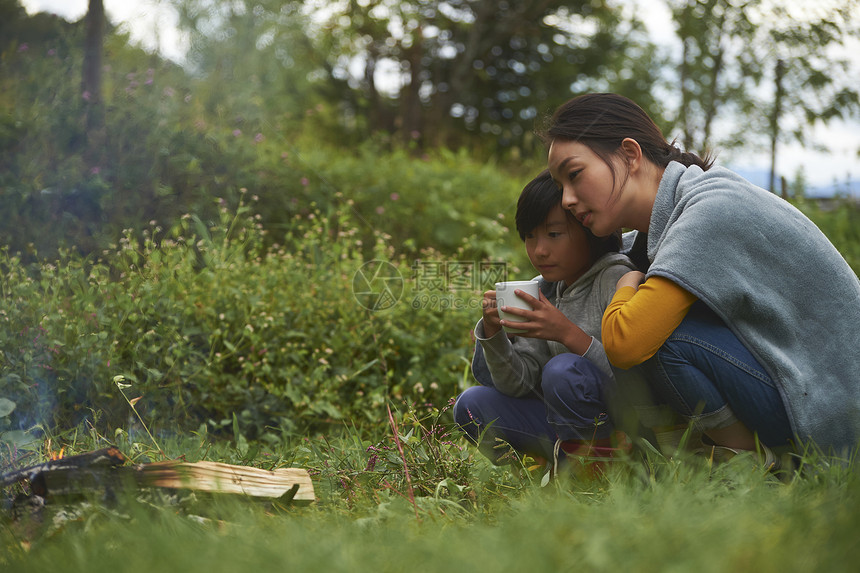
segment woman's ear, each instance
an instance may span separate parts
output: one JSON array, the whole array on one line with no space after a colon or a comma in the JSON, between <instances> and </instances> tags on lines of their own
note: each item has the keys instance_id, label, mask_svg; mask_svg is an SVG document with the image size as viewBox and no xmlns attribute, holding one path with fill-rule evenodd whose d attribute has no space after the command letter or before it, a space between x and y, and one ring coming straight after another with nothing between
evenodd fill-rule
<instances>
[{"instance_id":1,"label":"woman's ear","mask_svg":"<svg viewBox=\"0 0 860 573\"><path fill-rule=\"evenodd\" d=\"M626 138L622 140L620 147L621 152L627 163L629 169L631 173L637 170L642 165L642 150L637 141L631 138Z\"/></svg>"}]
</instances>

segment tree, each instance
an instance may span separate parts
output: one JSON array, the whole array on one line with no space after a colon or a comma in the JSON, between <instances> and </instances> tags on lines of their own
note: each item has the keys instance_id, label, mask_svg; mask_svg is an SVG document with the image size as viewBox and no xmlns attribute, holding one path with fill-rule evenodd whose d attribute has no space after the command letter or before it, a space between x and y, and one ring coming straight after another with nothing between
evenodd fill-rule
<instances>
[{"instance_id":1,"label":"tree","mask_svg":"<svg viewBox=\"0 0 860 573\"><path fill-rule=\"evenodd\" d=\"M771 20L766 36L769 40L768 58L773 64L773 98L767 134L770 142L770 191L776 190L778 143L785 137L807 144L806 137L809 128L819 122L826 124L834 119L844 119L860 112L860 95L847 58L834 55L833 48L844 44L846 38L857 33L852 28L852 11L856 13L860 2L851 0L837 3L816 3L815 10L800 11L798 6L777 6L773 12L780 17Z\"/></svg>"},{"instance_id":2,"label":"tree","mask_svg":"<svg viewBox=\"0 0 860 573\"><path fill-rule=\"evenodd\" d=\"M183 28L192 35L192 61L197 74L211 82L238 80L247 90L210 94L211 100L244 117L278 109L277 117L307 112L303 128L316 124L316 135L346 146L372 138L420 150L440 146L451 148L466 146L474 153L497 154L526 153L542 148L533 136L536 123L562 101L581 91L617 91L635 99L660 118L662 111L652 96L662 60L635 15L603 0L531 0L523 2L484 0L342 0L333 3L316 0L234 0L228 3L211 0L174 0Z\"/></svg>"},{"instance_id":3,"label":"tree","mask_svg":"<svg viewBox=\"0 0 860 573\"><path fill-rule=\"evenodd\" d=\"M719 145L727 149L750 149L767 140L770 153L771 171L770 188L775 189L778 143L789 136L804 144L810 126L855 113L858 109L858 92L848 71L848 61L832 54L833 48L842 44L852 32L850 14L857 10L858 0L827 2L804 5L788 0L668 0L681 47L678 67L679 100L677 122L682 133L682 143L686 148L699 151ZM717 120L730 116L739 128L721 137L716 132ZM773 82L772 96L764 95L767 82Z\"/></svg>"},{"instance_id":4,"label":"tree","mask_svg":"<svg viewBox=\"0 0 860 573\"><path fill-rule=\"evenodd\" d=\"M640 23L606 2L535 0L516 2L489 0L350 0L314 9L323 22L322 32L313 36L320 52L328 54L328 70L351 89L343 103L354 117L365 118L367 131L386 132L403 142L424 146L487 145L498 150L512 147L527 149L535 144L531 135L539 118L576 92L598 89L620 91L649 106L658 58Z\"/></svg>"},{"instance_id":5,"label":"tree","mask_svg":"<svg viewBox=\"0 0 860 573\"><path fill-rule=\"evenodd\" d=\"M104 128L104 114L102 92L102 73L103 43L105 28L105 13L103 0L89 0L88 9L85 19L86 31L82 72L81 90L82 96L86 104L86 122L88 139L92 145L97 145L103 142L100 135Z\"/></svg>"},{"instance_id":6,"label":"tree","mask_svg":"<svg viewBox=\"0 0 860 573\"><path fill-rule=\"evenodd\" d=\"M173 6L178 10L180 27L190 35L191 49L187 57L187 66L201 87L200 97L204 99L207 111L231 123L231 129L253 130L292 127L322 98L326 88L322 79L328 76L323 59L312 47L306 33L307 21L301 1L263 0L222 2L218 0L172 0Z\"/></svg>"},{"instance_id":7,"label":"tree","mask_svg":"<svg viewBox=\"0 0 860 573\"><path fill-rule=\"evenodd\" d=\"M715 119L728 108L741 116L754 106L753 88L759 83L763 73L761 63L747 50L756 30L749 16L750 8L759 0L668 0L681 48L680 62L677 67L680 98L677 115L677 122L682 134L682 145L687 149L701 152L713 146Z\"/></svg>"},{"instance_id":8,"label":"tree","mask_svg":"<svg viewBox=\"0 0 860 573\"><path fill-rule=\"evenodd\" d=\"M26 12L20 4L19 0L0 0L0 40L4 44L16 37L17 29L26 18ZM8 46L4 45L0 45L0 50L7 48Z\"/></svg>"}]
</instances>

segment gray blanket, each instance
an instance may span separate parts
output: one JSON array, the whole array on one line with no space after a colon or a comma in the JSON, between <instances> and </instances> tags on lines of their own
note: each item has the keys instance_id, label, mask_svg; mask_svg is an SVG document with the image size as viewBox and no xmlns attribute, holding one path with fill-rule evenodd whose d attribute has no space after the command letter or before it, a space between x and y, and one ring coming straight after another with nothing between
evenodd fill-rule
<instances>
[{"instance_id":1,"label":"gray blanket","mask_svg":"<svg viewBox=\"0 0 860 573\"><path fill-rule=\"evenodd\" d=\"M857 445L860 435L860 353L857 330L860 325L860 284L854 271L817 227L797 209L775 195L752 184L724 168L715 167L706 171L672 162L666 170L658 191L647 239L647 252L651 264L647 274L662 276L672 280L707 303L754 354L779 386L795 434L802 440L813 440L821 449L843 451Z\"/></svg>"}]
</instances>

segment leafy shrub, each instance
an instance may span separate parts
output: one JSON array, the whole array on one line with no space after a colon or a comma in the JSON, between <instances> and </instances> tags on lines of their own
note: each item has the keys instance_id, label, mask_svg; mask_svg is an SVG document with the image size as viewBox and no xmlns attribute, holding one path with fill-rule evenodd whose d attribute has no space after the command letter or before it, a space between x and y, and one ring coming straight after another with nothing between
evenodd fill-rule
<instances>
[{"instance_id":1,"label":"leafy shrub","mask_svg":"<svg viewBox=\"0 0 860 573\"><path fill-rule=\"evenodd\" d=\"M798 202L798 207L819 226L822 231L836 247L856 273L860 273L860 205L856 201L835 199L832 204L818 204L809 200L802 200Z\"/></svg>"},{"instance_id":2,"label":"leafy shrub","mask_svg":"<svg viewBox=\"0 0 860 573\"><path fill-rule=\"evenodd\" d=\"M133 386L126 392L143 396L135 405L150 425L163 429L196 428L203 422L216 429L231 424L234 416L250 438L274 427L301 432L316 425L346 419L358 423L381 420L388 399L443 403L459 391L470 352L469 330L478 313L479 288L458 291L460 306L415 304L419 291L412 280L413 262L394 252L389 236L379 233L368 261L351 212L337 212L327 218L318 211L297 217L283 243L269 245L258 216L243 202L235 211L221 205L219 224L208 228L197 216L186 216L167 232L155 225L138 237L129 231L119 244L91 260L67 251L57 262L28 269L17 256L6 253L2 262L3 336L0 395L17 405L5 418L5 429L25 429L37 423L67 427L91 418L94 409L108 426L120 426L129 416L128 405L112 383L119 374ZM373 309L356 297L355 276L365 263L392 268L402 291L397 303ZM439 290L440 301L452 293Z\"/></svg>"},{"instance_id":3,"label":"leafy shrub","mask_svg":"<svg viewBox=\"0 0 860 573\"><path fill-rule=\"evenodd\" d=\"M404 151L381 152L370 142L351 152L321 148L296 120L273 123L249 109L240 115L212 98L214 87L188 77L174 66L128 47L123 37L108 37L104 95L109 143L94 156L84 143L82 95L78 93L80 29L72 28L54 43L4 53L0 129L0 184L3 255L0 388L0 432L45 425L73 425L99 412L106 423L117 425L130 413L111 381L122 374L143 397L137 404L147 417L194 427L202 420L216 427L229 425L234 413L249 433L262 433L269 424L298 430L329 419L377 420L387 397L441 402L455 393L468 359L468 331L478 314L476 307L449 308L449 302L475 302L484 283L456 291L416 288L416 266L507 262L510 273L527 266L521 243L508 226L522 181L498 166L474 163L462 152L415 158ZM352 296L353 278L364 263L388 262L403 280L400 302L389 309L369 312ZM244 203L235 214L224 209L240 201L242 185L258 198L255 218Z\"/></svg>"},{"instance_id":4,"label":"leafy shrub","mask_svg":"<svg viewBox=\"0 0 860 573\"><path fill-rule=\"evenodd\" d=\"M416 158L404 151L382 152L371 142L353 151L315 148L311 146L292 149L284 158L282 166L267 178L272 182L260 187L261 202L265 205L265 226L272 228L282 227L284 214L303 212L311 199L324 208L336 208L340 197L347 198L363 238L370 238L373 230L381 230L391 236L398 252L414 254L431 247L447 255L485 257L527 264L522 245L514 229L516 202L522 187L533 174L519 178L497 165L476 163L464 152L438 151L435 155ZM282 186L302 182L303 187L291 186L292 193L284 193Z\"/></svg>"},{"instance_id":5,"label":"leafy shrub","mask_svg":"<svg viewBox=\"0 0 860 573\"><path fill-rule=\"evenodd\" d=\"M123 229L142 231L152 219L167 227L184 213L194 213L207 223L219 217L211 199L219 196L234 204L243 186L259 196L264 225L276 238L291 229L294 215L308 215L315 207L327 216L349 207L366 247L373 246L375 230L389 234L398 253L414 256L429 247L449 256L504 259L521 266L525 261L517 236L510 231L517 196L524 182L543 166L528 167L522 176L513 167L478 163L463 152L440 151L416 159L408 150L385 151L371 140L350 150L321 146L316 122L319 109L295 109L303 99L296 93L286 108L273 95L266 101L254 96L255 87L230 80L234 88L226 89L219 75L192 75L175 65L129 46L127 37L113 33L106 36L103 92L105 131L93 142L85 127L87 99L80 91L82 28L70 25L27 46L0 46L0 176L0 217L10 223L0 231L0 241L15 252L52 258L64 247L86 254L96 253L118 239Z\"/></svg>"}]
</instances>

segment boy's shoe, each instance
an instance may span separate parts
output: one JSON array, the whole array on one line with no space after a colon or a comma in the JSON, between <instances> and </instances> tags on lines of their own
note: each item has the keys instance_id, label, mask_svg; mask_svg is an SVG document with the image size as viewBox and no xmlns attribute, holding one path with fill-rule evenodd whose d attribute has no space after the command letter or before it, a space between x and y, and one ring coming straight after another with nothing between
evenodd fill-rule
<instances>
[{"instance_id":1,"label":"boy's shoe","mask_svg":"<svg viewBox=\"0 0 860 573\"><path fill-rule=\"evenodd\" d=\"M595 479L604 475L608 464L614 459L629 453L633 447L626 435L617 431L613 438L608 438L585 441L586 440L557 440L554 449L554 471L557 475L559 459L561 455L569 462L574 473L580 476Z\"/></svg>"}]
</instances>

